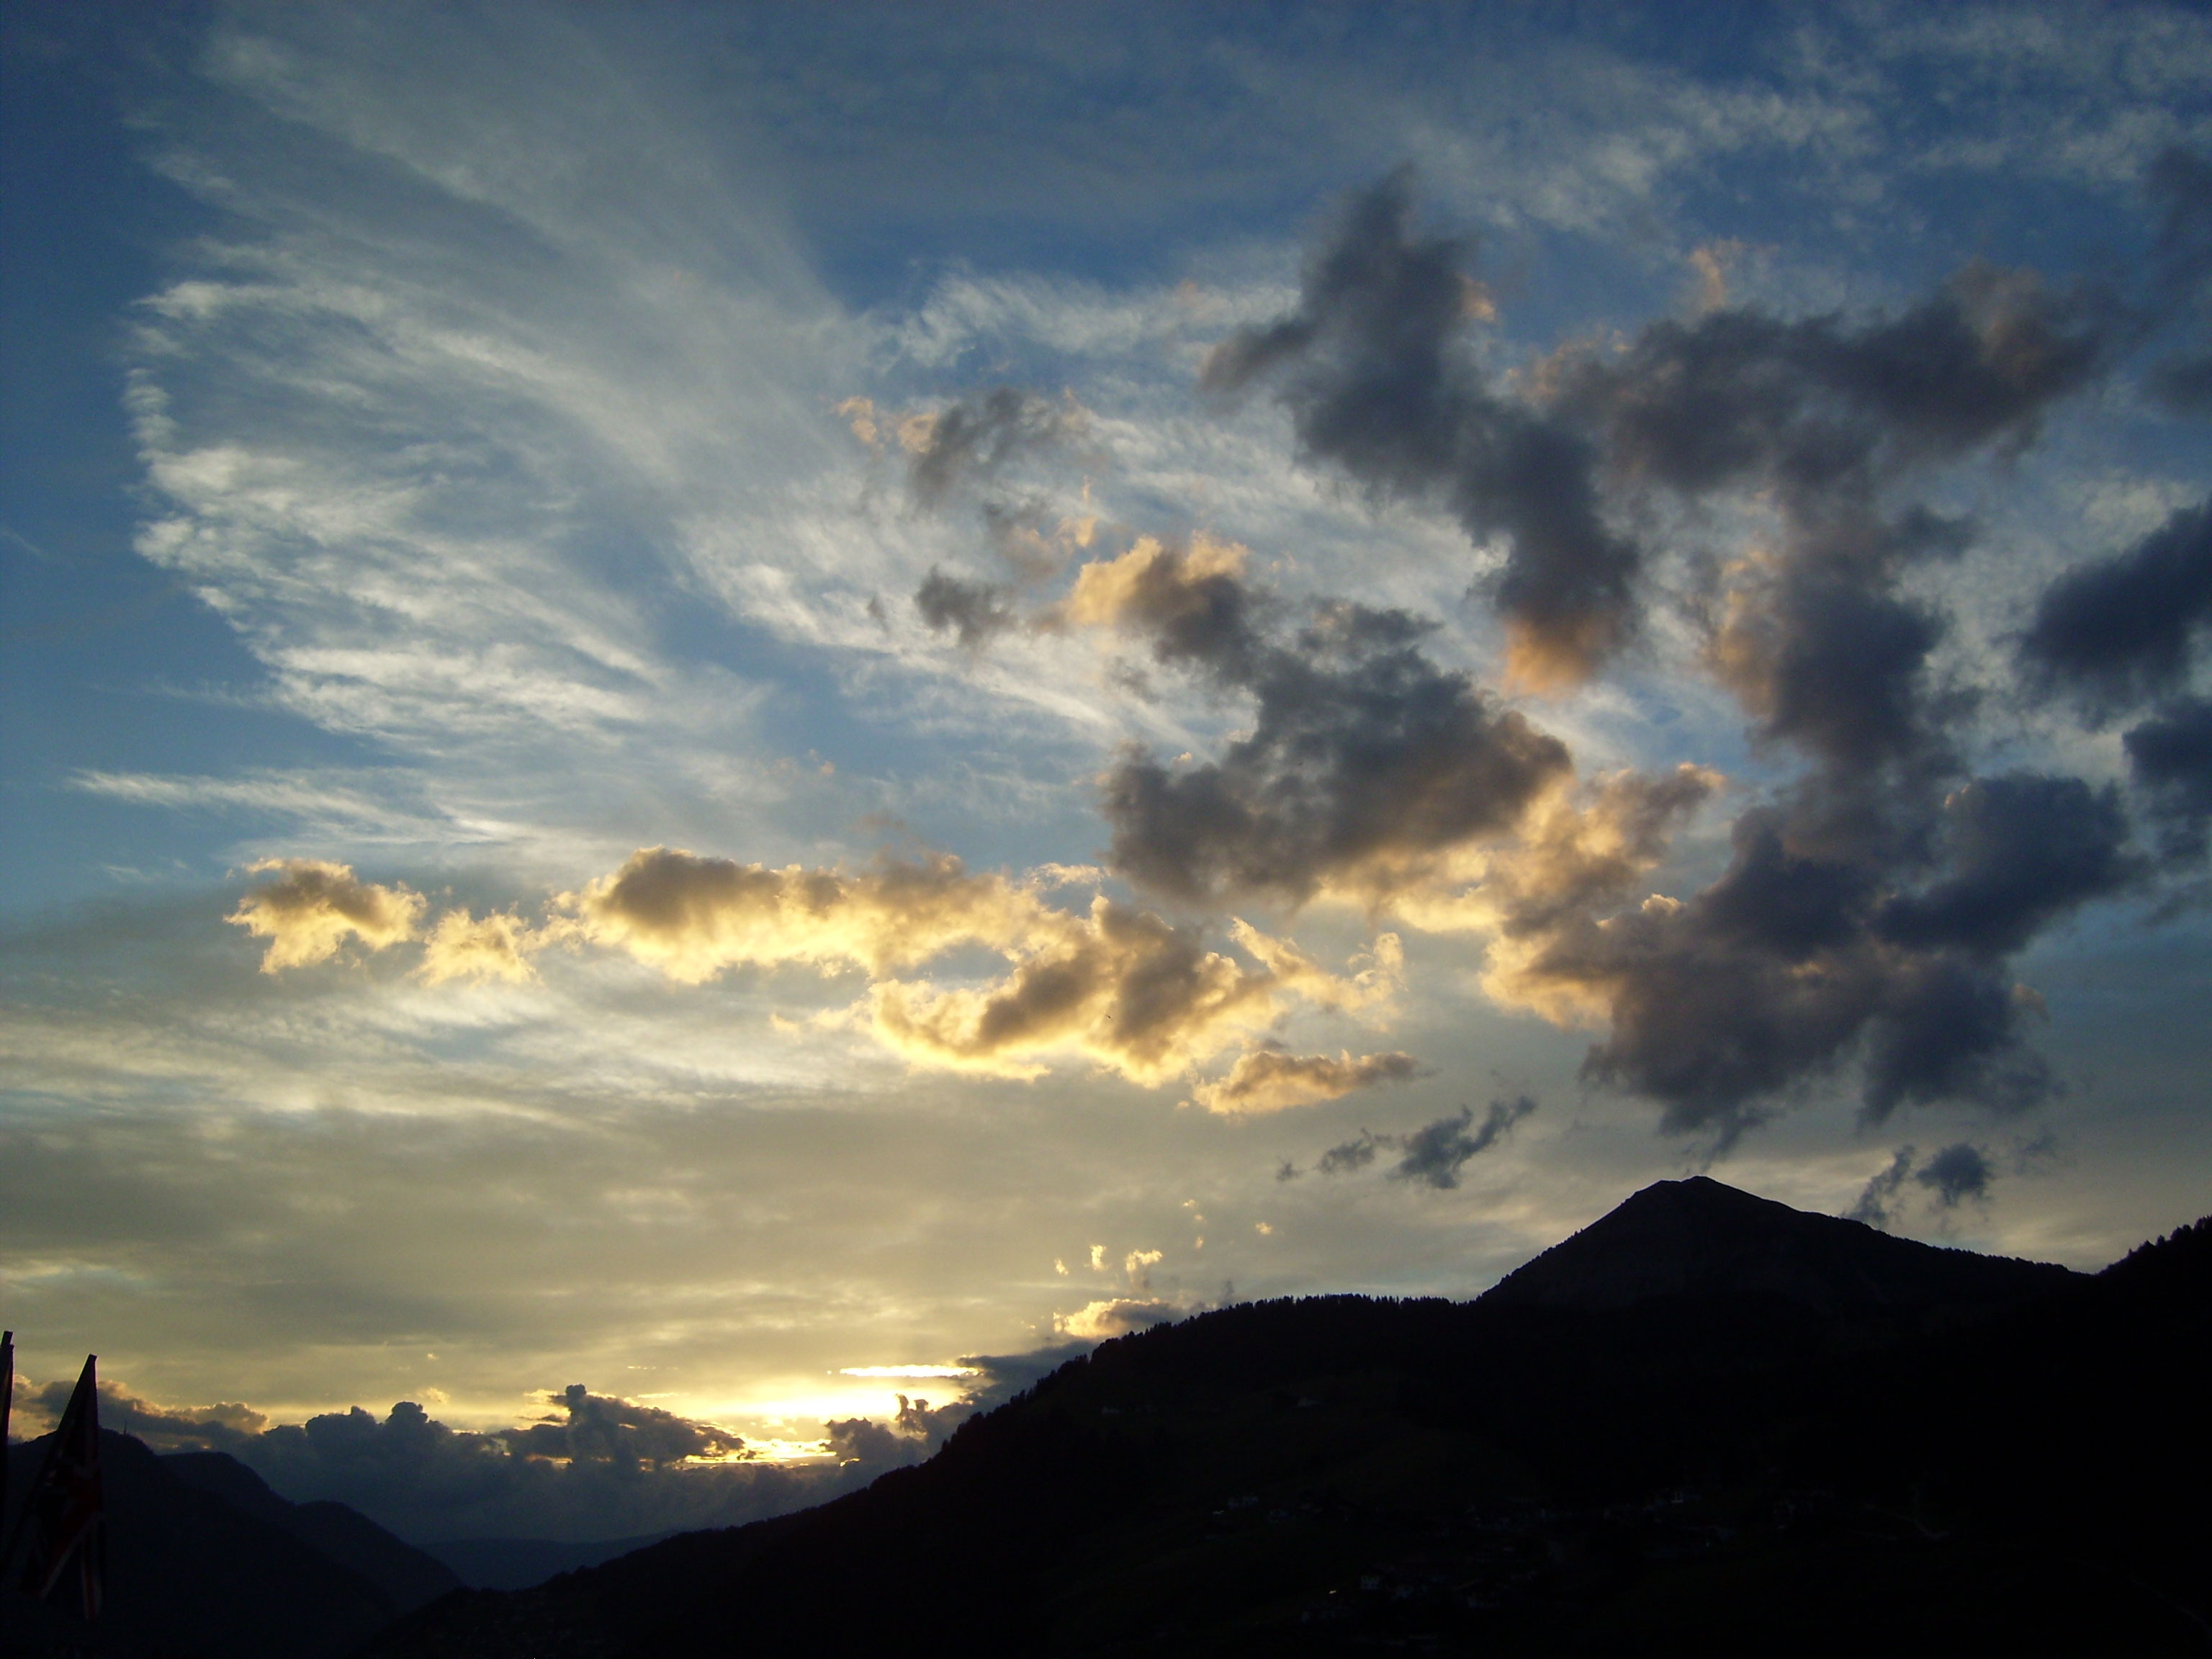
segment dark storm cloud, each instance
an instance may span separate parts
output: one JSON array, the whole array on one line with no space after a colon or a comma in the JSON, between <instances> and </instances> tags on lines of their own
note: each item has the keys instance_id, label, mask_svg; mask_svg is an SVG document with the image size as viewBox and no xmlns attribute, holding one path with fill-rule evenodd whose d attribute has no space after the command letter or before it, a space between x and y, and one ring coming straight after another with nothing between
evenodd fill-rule
<instances>
[{"instance_id":1,"label":"dark storm cloud","mask_svg":"<svg viewBox=\"0 0 2212 1659\"><path fill-rule=\"evenodd\" d=\"M937 632L955 632L961 647L977 650L995 635L1017 625L1008 589L1000 585L966 581L933 567L914 595L915 606L927 625Z\"/></svg>"},{"instance_id":2,"label":"dark storm cloud","mask_svg":"<svg viewBox=\"0 0 2212 1659\"><path fill-rule=\"evenodd\" d=\"M2163 851L2174 860L2202 860L2207 849L2208 826L2212 826L2212 699L2180 699L2127 732L2124 738L2134 780L2148 800L2151 815L2160 829Z\"/></svg>"},{"instance_id":3,"label":"dark storm cloud","mask_svg":"<svg viewBox=\"0 0 2212 1659\"><path fill-rule=\"evenodd\" d=\"M2057 1091L2046 1061L2024 1045L2026 1027L2041 1013L2041 1004L1988 962L1954 951L1908 956L1893 967L1869 1024L1863 1094L1866 1116L1872 1121L1885 1120L1900 1105L1929 1103L1945 1099L1969 1100L1998 1112L2024 1112Z\"/></svg>"},{"instance_id":4,"label":"dark storm cloud","mask_svg":"<svg viewBox=\"0 0 2212 1659\"><path fill-rule=\"evenodd\" d=\"M1250 735L1199 765L1125 759L1105 786L1116 869L1151 888L1198 902L1254 892L1299 902L1324 891L1377 903L1455 874L1449 851L1494 843L1484 896L1499 913L1487 984L1510 1000L1608 1022L1586 1074L1658 1100L1669 1128L1732 1137L1812 1077L1858 1064L1869 1115L1949 1097L2016 1110L2056 1086L2024 1039L2039 1006L2006 972L2007 959L2083 904L2124 890L2142 875L2118 792L2064 776L1972 776L1963 735L1977 699L1934 667L1951 621L1915 578L1972 546L1975 526L1911 501L1911 487L1948 465L2025 449L2056 406L2095 384L2139 333L2142 313L2102 291L1975 263L1916 303L1883 315L1784 318L1741 306L1652 323L1616 349L1575 348L1540 364L1522 395L1484 381L1467 330L1486 301L1466 276L1461 244L1415 234L1404 173L1354 198L1311 260L1293 313L1224 341L1203 374L1216 392L1276 384L1306 453L1382 493L1445 501L1476 538L1503 533L1511 546L1497 596L1522 649L1581 674L1630 635L1650 583L1638 550L1608 526L1650 507L1757 501L1779 518L1771 544L1735 565L1704 570L1705 662L1742 705L1760 748L1795 751L1806 769L1740 817L1726 872L1699 894L1609 915L1658 854L1612 860L1584 887L1558 880L1537 844L1571 769L1565 749L1427 658L1412 619L1352 605L1323 607L1297 640L1279 645L1237 568L1211 568L1208 593L1171 561L1146 567L1151 597L1115 614L1151 636L1157 658L1199 668L1257 703ZM2154 689L2172 689L2207 599L2191 586L2205 509L2195 509L2129 558L2054 592L2030 648L2095 678L2102 639ZM2142 742L2137 775L2185 840L2194 810L2192 726L2180 715ZM2176 209L2163 244L2169 270L2190 264L2196 221ZM2192 202L2196 173L2172 162L2166 194ZM1715 784L1686 778L1676 824ZM1600 812L1560 842L1597 844Z\"/></svg>"},{"instance_id":5,"label":"dark storm cloud","mask_svg":"<svg viewBox=\"0 0 2212 1659\"><path fill-rule=\"evenodd\" d=\"M1324 1152L1315 1166L1324 1176L1351 1173L1369 1167L1384 1149L1401 1153L1389 1178L1418 1182L1441 1190L1457 1187L1460 1171L1468 1161L1495 1146L1513 1127L1536 1109L1536 1103L1526 1095L1490 1103L1480 1125L1475 1125L1471 1106L1402 1135L1378 1135L1368 1130Z\"/></svg>"},{"instance_id":6,"label":"dark storm cloud","mask_svg":"<svg viewBox=\"0 0 2212 1659\"><path fill-rule=\"evenodd\" d=\"M1056 447L1079 429L1080 416L1071 401L1054 402L1007 386L964 397L933 416L918 418L902 428L901 436L910 451L909 481L915 497L924 505L936 505L960 484L991 481L1022 456Z\"/></svg>"},{"instance_id":7,"label":"dark storm cloud","mask_svg":"<svg viewBox=\"0 0 2212 1659\"><path fill-rule=\"evenodd\" d=\"M1443 500L1475 542L1502 534L1509 548L1494 598L1514 629L1522 672L1537 682L1582 679L1634 629L1638 550L1602 521L1592 447L1580 433L1488 388L1466 344L1467 325L1485 303L1464 270L1468 249L1460 241L1413 234L1411 175L1402 170L1353 198L1306 270L1297 311L1271 325L1239 331L1209 357L1201 383L1213 392L1238 392L1262 378L1278 378L1304 453L1382 494Z\"/></svg>"},{"instance_id":8,"label":"dark storm cloud","mask_svg":"<svg viewBox=\"0 0 2212 1659\"><path fill-rule=\"evenodd\" d=\"M1968 696L1935 682L1929 659L1948 633L1948 617L1903 586L1917 567L1959 556L1972 539L1971 526L1918 507L1890 507L1885 496L1911 474L1982 451L2025 446L2051 405L2089 384L2107 362L2118 325L2117 308L2091 293L2056 294L2033 276L1973 266L1906 313L1857 324L1833 317L1788 320L1741 308L1650 325L1621 352L1564 355L1548 374L1553 402L1601 433L1611 475L1629 488L1664 489L1687 501L1725 492L1761 491L1783 519L1778 544L1728 575L1708 635L1707 661L1753 718L1754 738L1804 754L1814 769L1789 794L1792 842L1857 864L1909 857L1960 768L1953 734L1973 707Z\"/></svg>"},{"instance_id":9,"label":"dark storm cloud","mask_svg":"<svg viewBox=\"0 0 2212 1659\"><path fill-rule=\"evenodd\" d=\"M1924 513L1887 524L1875 509L1880 486L1909 471L2031 441L2045 410L2095 379L2125 331L2124 308L2089 289L2055 293L2033 275L1972 264L1911 310L1861 323L1832 316L1787 319L1741 307L1650 324L1619 352L1565 352L1542 368L1534 402L1487 386L1466 343L1468 321L1481 303L1460 242L1413 234L1410 176L1401 172L1353 199L1308 267L1295 313L1231 337L1210 357L1201 380L1217 392L1278 379L1304 451L1384 494L1444 499L1474 540L1503 534L1510 549L1494 596L1515 632L1516 665L1532 683L1582 678L1636 631L1644 556L1608 520L1607 485L1657 485L1686 498L1758 486L1777 493L1802 551L1879 568L1903 553L1958 550L1957 527L1930 537ZM1791 631L1804 637L1828 612L1819 605L1799 606ZM1859 570L1858 586L1879 586L1879 570Z\"/></svg>"},{"instance_id":10,"label":"dark storm cloud","mask_svg":"<svg viewBox=\"0 0 2212 1659\"><path fill-rule=\"evenodd\" d=\"M1979 957L1996 957L2020 950L2051 920L2087 900L2115 892L2132 880L2136 871L2124 849L2129 830L2116 788L2094 789L2078 778L2017 774L1974 781L1952 795L1944 810L1945 857L1942 878L1921 892L1895 896L1880 911L1878 928L1886 938L1913 947L1954 947Z\"/></svg>"},{"instance_id":11,"label":"dark storm cloud","mask_svg":"<svg viewBox=\"0 0 2212 1659\"><path fill-rule=\"evenodd\" d=\"M1874 781L1887 769L1948 761L1943 708L1930 706L1927 660L1947 631L1941 616L1853 570L1805 562L1753 578L1738 589L1708 654L1714 669L1756 720L1755 735L1767 743L1786 743L1824 763L1832 783Z\"/></svg>"},{"instance_id":12,"label":"dark storm cloud","mask_svg":"<svg viewBox=\"0 0 2212 1659\"><path fill-rule=\"evenodd\" d=\"M2030 669L2045 684L2076 692L2098 713L2109 713L2177 690L2186 681L2191 642L2212 623L2212 502L2178 511L2128 551L2060 576L2043 592L2021 648Z\"/></svg>"},{"instance_id":13,"label":"dark storm cloud","mask_svg":"<svg viewBox=\"0 0 2212 1659\"><path fill-rule=\"evenodd\" d=\"M1254 644L1248 629L1207 625L1205 664L1257 700L1251 736L1231 745L1219 760L1176 768L1131 756L1112 769L1103 788L1115 868L1146 887L1189 901L1214 901L1251 893L1302 902L1326 886L1376 896L1417 874L1426 861L1482 837L1511 830L1537 796L1571 771L1567 748L1484 693L1464 674L1438 667L1417 646L1425 627L1404 614L1342 603L1326 608L1286 644ZM1193 630L1179 615L1154 632L1155 651L1165 661L1188 652Z\"/></svg>"},{"instance_id":14,"label":"dark storm cloud","mask_svg":"<svg viewBox=\"0 0 2212 1659\"><path fill-rule=\"evenodd\" d=\"M2179 510L2129 550L2061 575L2044 591L2020 647L2032 680L2046 694L2070 694L2098 725L2146 703L2165 700L2124 735L2132 776L2148 819L2157 827L2160 850L2171 863L2194 863L2203 856L2212 811L2212 703L2187 694L2194 655L2212 627L2212 501Z\"/></svg>"},{"instance_id":15,"label":"dark storm cloud","mask_svg":"<svg viewBox=\"0 0 2212 1659\"><path fill-rule=\"evenodd\" d=\"M1612 466L1627 477L1694 495L1753 481L1771 485L1808 521L1827 516L1820 505L1839 497L1862 496L1880 477L1958 458L1985 445L2026 443L2051 404L2083 387L2104 366L2120 318L2117 307L2088 291L2055 294L2033 275L1972 264L1937 292L1902 314L1856 325L1833 316L1786 320L1746 308L1719 309L1693 321L1667 319L1648 325L1620 354L1567 357L1555 370L1556 403L1600 428Z\"/></svg>"},{"instance_id":16,"label":"dark storm cloud","mask_svg":"<svg viewBox=\"0 0 2212 1659\"><path fill-rule=\"evenodd\" d=\"M1516 987L1534 1000L1549 982L1596 993L1610 1014L1612 1030L1586 1061L1588 1074L1660 1100L1670 1130L1717 1130L1726 1140L1759 1116L1759 1104L1801 1080L1863 1052L1866 1110L1877 1120L1902 1104L1966 1097L2001 1109L2020 1109L2050 1090L2046 1069L2020 1046L2035 1008L2004 973L2004 959L2041 928L2092 899L2117 891L2135 877L2117 798L2075 779L2021 774L1972 781L1949 796L1918 862L1809 851L1796 842L1789 805L1752 808L1736 822L1732 863L1718 881L1687 902L1658 901L1601 921L1583 915L1555 926L1515 974Z\"/></svg>"},{"instance_id":17,"label":"dark storm cloud","mask_svg":"<svg viewBox=\"0 0 2212 1659\"><path fill-rule=\"evenodd\" d=\"M1688 902L1656 901L1631 914L1563 920L1505 976L1536 1000L1547 987L1601 1006L1612 1029L1588 1059L1587 1074L1660 1100L1668 1128L1717 1132L1723 1145L1806 1079L1858 1059L1867 1113L1879 1119L1905 1103L1963 1097L2017 1109L2053 1086L2022 1040L2035 1005L2011 983L2003 958L2085 902L2121 890L2134 876L2118 797L2069 777L1968 777L1956 735L1975 704L1930 668L1948 618L1905 586L1915 569L1965 550L1972 526L1889 499L1915 471L2032 441L2046 411L2101 374L2124 331L2120 309L2089 290L2057 293L2033 276L1973 266L1911 309L1888 318L1781 319L1742 308L1650 325L1617 354L1565 353L1547 372L1552 406L1599 433L1612 480L1689 501L1757 489L1782 518L1777 545L1725 574L1708 628L1707 663L1752 717L1754 740L1803 755L1808 769L1737 821L1729 868Z\"/></svg>"},{"instance_id":18,"label":"dark storm cloud","mask_svg":"<svg viewBox=\"0 0 2212 1659\"><path fill-rule=\"evenodd\" d=\"M1960 1142L1939 1149L1916 1174L1913 1179L1931 1191L1945 1208L1954 1207L1962 1200L1985 1199L1995 1172L1984 1152L1970 1143Z\"/></svg>"}]
</instances>

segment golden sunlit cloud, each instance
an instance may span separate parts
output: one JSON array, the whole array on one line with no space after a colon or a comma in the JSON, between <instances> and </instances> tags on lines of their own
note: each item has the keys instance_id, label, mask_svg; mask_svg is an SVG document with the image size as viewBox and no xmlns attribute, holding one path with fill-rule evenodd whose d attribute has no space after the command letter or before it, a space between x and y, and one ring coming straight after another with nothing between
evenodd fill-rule
<instances>
[{"instance_id":1,"label":"golden sunlit cloud","mask_svg":"<svg viewBox=\"0 0 2212 1659\"><path fill-rule=\"evenodd\" d=\"M270 860L247 866L252 872L281 872L277 879L248 892L226 920L270 941L260 967L264 974L315 964L332 957L349 935L374 951L413 939L426 904L423 896L399 884L389 887L360 882L349 865L312 860Z\"/></svg>"},{"instance_id":2,"label":"golden sunlit cloud","mask_svg":"<svg viewBox=\"0 0 2212 1659\"><path fill-rule=\"evenodd\" d=\"M1210 578L1238 576L1249 559L1248 548L1198 532L1186 550L1150 536L1141 537L1128 551L1115 558L1091 562L1079 568L1073 591L1048 619L1054 623L1070 626L1114 628L1136 619L1156 627L1180 614L1199 611L1206 602L1203 585Z\"/></svg>"},{"instance_id":3,"label":"golden sunlit cloud","mask_svg":"<svg viewBox=\"0 0 2212 1659\"><path fill-rule=\"evenodd\" d=\"M543 943L541 938L513 913L494 913L477 919L464 909L443 913L426 940L424 957L416 975L427 984L440 984L456 979L495 979L514 983L526 982L536 976L526 957Z\"/></svg>"},{"instance_id":4,"label":"golden sunlit cloud","mask_svg":"<svg viewBox=\"0 0 2212 1659\"><path fill-rule=\"evenodd\" d=\"M1147 1328L1180 1316L1186 1310L1169 1303L1141 1298L1118 1297L1092 1301L1073 1314L1054 1316L1054 1325L1057 1334L1075 1340L1101 1341Z\"/></svg>"},{"instance_id":5,"label":"golden sunlit cloud","mask_svg":"<svg viewBox=\"0 0 2212 1659\"><path fill-rule=\"evenodd\" d=\"M1051 1057L1076 1054L1146 1087L1182 1077L1227 1048L1249 1043L1299 1000L1331 1011L1358 1013L1388 1003L1403 980L1400 941L1387 934L1352 961L1348 976L1333 975L1294 945L1236 921L1231 937L1256 966L1205 947L1197 931L1098 896L1085 915L1047 904L1038 885L996 874L971 874L953 857L881 862L861 872L754 866L659 847L637 852L617 872L556 901L566 919L552 929L627 951L680 981L699 983L729 968L805 963L828 972L858 966L875 980L855 1011L885 1044L915 1063L1018 1079L1042 1076ZM981 946L1005 957L1011 971L981 988L890 977L960 946Z\"/></svg>"},{"instance_id":6,"label":"golden sunlit cloud","mask_svg":"<svg viewBox=\"0 0 2212 1659\"><path fill-rule=\"evenodd\" d=\"M1223 1115L1258 1115L1334 1099L1358 1090L1384 1083L1410 1080L1421 1073L1413 1056L1395 1052L1353 1057L1346 1050L1333 1058L1325 1054L1299 1055L1263 1048L1241 1054L1226 1079L1194 1088L1193 1100L1210 1111Z\"/></svg>"}]
</instances>

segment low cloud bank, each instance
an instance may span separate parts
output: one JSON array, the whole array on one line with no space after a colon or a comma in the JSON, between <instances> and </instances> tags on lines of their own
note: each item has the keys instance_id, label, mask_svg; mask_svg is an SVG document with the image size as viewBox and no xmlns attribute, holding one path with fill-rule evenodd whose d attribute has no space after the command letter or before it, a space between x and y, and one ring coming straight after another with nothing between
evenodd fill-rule
<instances>
[{"instance_id":1,"label":"low cloud bank","mask_svg":"<svg viewBox=\"0 0 2212 1659\"><path fill-rule=\"evenodd\" d=\"M458 1429L432 1418L420 1403L399 1401L382 1418L358 1407L280 1426L243 1403L182 1408L156 1405L107 1380L100 1388L102 1426L141 1438L159 1453L210 1449L237 1456L291 1501L338 1500L416 1543L467 1538L526 1537L579 1541L738 1525L821 1503L928 1455L966 1419L1009 1398L1089 1346L1079 1340L1021 1355L969 1357L963 1397L939 1406L900 1395L900 1412L888 1423L858 1418L823 1424L824 1460L779 1464L754 1459L742 1437L726 1428L575 1385L546 1397L547 1414L510 1429L485 1432ZM18 1431L58 1420L74 1384L59 1381L21 1391Z\"/></svg>"}]
</instances>

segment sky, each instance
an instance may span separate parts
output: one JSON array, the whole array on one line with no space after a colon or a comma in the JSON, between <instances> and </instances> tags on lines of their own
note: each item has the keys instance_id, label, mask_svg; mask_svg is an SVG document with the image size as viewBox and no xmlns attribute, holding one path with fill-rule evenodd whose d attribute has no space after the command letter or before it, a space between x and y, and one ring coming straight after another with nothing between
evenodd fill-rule
<instances>
[{"instance_id":1,"label":"sky","mask_svg":"<svg viewBox=\"0 0 2212 1659\"><path fill-rule=\"evenodd\" d=\"M62 5L18 0L0 20L0 1304L37 1413L97 1351L115 1425L239 1452L293 1497L344 1496L409 1534L611 1536L767 1511L923 1454L953 1422L1086 1343L1232 1300L1334 1291L1468 1297L1648 1182L1695 1172L1916 1238L2094 1267L2212 1207L2212 21L2169 7Z\"/></svg>"}]
</instances>

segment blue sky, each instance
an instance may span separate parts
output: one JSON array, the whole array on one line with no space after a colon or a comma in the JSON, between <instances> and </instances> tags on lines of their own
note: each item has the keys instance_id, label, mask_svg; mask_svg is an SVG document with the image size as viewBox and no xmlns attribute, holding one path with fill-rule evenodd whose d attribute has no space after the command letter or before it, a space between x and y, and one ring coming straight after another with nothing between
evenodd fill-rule
<instances>
[{"instance_id":1,"label":"blue sky","mask_svg":"<svg viewBox=\"0 0 2212 1659\"><path fill-rule=\"evenodd\" d=\"M8 1084L0 1092L0 1294L35 1378L85 1352L156 1407L239 1402L271 1423L410 1398L455 1425L501 1428L571 1382L780 1444L898 1407L878 1368L1024 1352L1241 1297L1348 1289L1468 1295L1645 1182L1691 1170L1920 1237L2093 1266L2207 1207L2204 638L2212 618L2204 428L2212 29L2181 8L1516 8L14 7L6 23L1 514Z\"/></svg>"}]
</instances>

